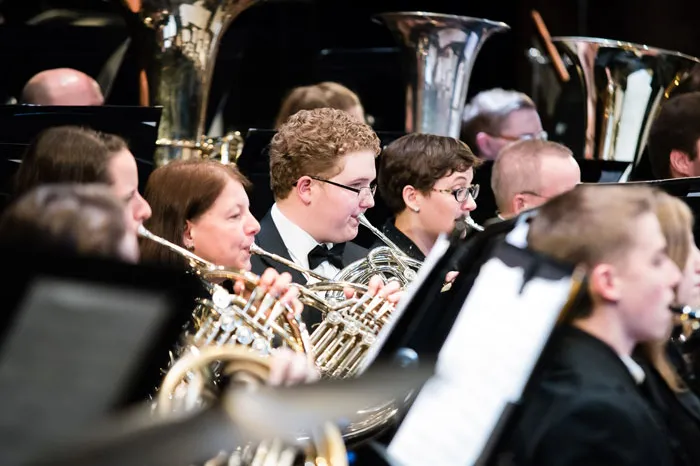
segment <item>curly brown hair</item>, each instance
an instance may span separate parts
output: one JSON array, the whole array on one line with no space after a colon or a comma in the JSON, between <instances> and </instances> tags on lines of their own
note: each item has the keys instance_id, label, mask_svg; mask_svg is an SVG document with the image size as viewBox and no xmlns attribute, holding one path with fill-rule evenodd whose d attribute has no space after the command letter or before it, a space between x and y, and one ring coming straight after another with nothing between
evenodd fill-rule
<instances>
[{"instance_id":1,"label":"curly brown hair","mask_svg":"<svg viewBox=\"0 0 700 466\"><path fill-rule=\"evenodd\" d=\"M276 199L285 199L289 194L295 182L302 176L332 176L338 172L338 161L344 156L353 152L369 150L378 155L380 151L380 140L370 126L357 120L345 111L328 108L320 108L311 110L302 110L292 116L281 126L271 142L269 151L270 157L271 187Z\"/></svg>"},{"instance_id":2,"label":"curly brown hair","mask_svg":"<svg viewBox=\"0 0 700 466\"><path fill-rule=\"evenodd\" d=\"M380 163L378 175L378 187L382 198L391 211L395 214L402 212L406 207L403 197L403 188L408 185L425 194L429 192L438 180L455 172L460 172L480 166L481 162L465 143L450 137L416 133L406 135L394 141L384 149L380 157Z\"/></svg>"}]
</instances>

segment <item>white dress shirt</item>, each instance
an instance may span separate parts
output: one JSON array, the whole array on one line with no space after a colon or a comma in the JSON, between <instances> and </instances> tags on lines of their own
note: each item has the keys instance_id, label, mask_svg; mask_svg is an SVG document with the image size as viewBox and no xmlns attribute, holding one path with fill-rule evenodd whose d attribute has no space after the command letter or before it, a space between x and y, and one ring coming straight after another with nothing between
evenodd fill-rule
<instances>
[{"instance_id":1,"label":"white dress shirt","mask_svg":"<svg viewBox=\"0 0 700 466\"><path fill-rule=\"evenodd\" d=\"M632 357L628 356L620 356L623 362L632 376L638 386L643 383L645 379L645 373L643 369Z\"/></svg>"},{"instance_id":2,"label":"white dress shirt","mask_svg":"<svg viewBox=\"0 0 700 466\"><path fill-rule=\"evenodd\" d=\"M293 262L305 269L309 269L308 256L309 252L319 244L312 236L285 216L275 202L271 209L271 217L282 239ZM340 270L326 260L318 266L313 271L322 275L330 279L334 278ZM318 281L311 277L306 277L309 282L313 282ZM334 245L330 243L325 243L325 246L330 249Z\"/></svg>"}]
</instances>

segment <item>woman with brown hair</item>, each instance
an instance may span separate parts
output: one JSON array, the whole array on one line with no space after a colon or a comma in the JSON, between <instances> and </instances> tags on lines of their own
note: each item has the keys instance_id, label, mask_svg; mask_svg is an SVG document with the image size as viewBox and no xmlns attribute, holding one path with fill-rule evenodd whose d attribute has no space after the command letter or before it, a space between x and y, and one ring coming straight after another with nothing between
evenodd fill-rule
<instances>
[{"instance_id":1,"label":"woman with brown hair","mask_svg":"<svg viewBox=\"0 0 700 466\"><path fill-rule=\"evenodd\" d=\"M154 215L144 223L151 232L171 242L187 249L204 259L222 266L245 270L250 270L250 248L261 227L249 210L249 202L246 190L250 184L235 166L208 160L190 160L173 162L154 171L149 178L144 195L151 206ZM141 246L143 260L148 260L185 266L184 260L178 255L151 241L144 241Z\"/></svg>"},{"instance_id":2,"label":"woman with brown hair","mask_svg":"<svg viewBox=\"0 0 700 466\"><path fill-rule=\"evenodd\" d=\"M49 183L101 183L108 184L117 198L122 201L127 213L127 228L135 234L140 224L151 215L151 210L138 191L138 174L136 162L125 140L116 135L101 133L90 129L73 126L61 126L47 129L40 133L30 145L23 157L20 167L15 175L13 198L18 197L35 187Z\"/></svg>"},{"instance_id":3,"label":"woman with brown hair","mask_svg":"<svg viewBox=\"0 0 700 466\"><path fill-rule=\"evenodd\" d=\"M440 234L451 232L459 220L475 209L479 186L472 184L474 169L481 164L466 144L453 138L426 134L410 134L397 139L384 149L379 157L378 186L382 199L394 215L383 227L384 234L410 257L422 261L431 249Z\"/></svg>"},{"instance_id":4,"label":"woman with brown hair","mask_svg":"<svg viewBox=\"0 0 700 466\"><path fill-rule=\"evenodd\" d=\"M301 110L311 110L317 108L332 108L345 111L361 122L365 122L365 113L359 98L355 93L346 87L338 83L332 82L322 82L315 85L296 87L287 95L282 104L278 114L275 120L275 129L279 129L287 120L291 116Z\"/></svg>"},{"instance_id":5,"label":"woman with brown hair","mask_svg":"<svg viewBox=\"0 0 700 466\"><path fill-rule=\"evenodd\" d=\"M150 232L192 252L201 258L221 266L243 270L250 270L250 248L259 229L259 225L249 210L249 201L245 189L250 184L236 167L211 160L192 159L175 161L154 170L150 176L145 191L145 199L151 206L153 215L143 224ZM279 351L274 353L270 383L275 384L315 380L319 375L306 358L287 351ZM268 269L261 275L260 286L268 288L270 292L299 311L303 307L297 299L298 291L295 287L290 287L291 281L289 274L279 274L273 269ZM140 243L142 261L159 263L187 269L187 264L183 258L157 243L145 239ZM233 285L235 293L243 293L243 283L237 283Z\"/></svg>"}]
</instances>

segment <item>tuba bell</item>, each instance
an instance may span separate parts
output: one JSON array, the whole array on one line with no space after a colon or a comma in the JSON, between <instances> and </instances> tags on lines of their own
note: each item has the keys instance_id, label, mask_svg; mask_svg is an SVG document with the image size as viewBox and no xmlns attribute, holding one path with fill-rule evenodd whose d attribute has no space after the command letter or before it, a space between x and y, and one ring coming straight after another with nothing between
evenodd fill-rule
<instances>
[{"instance_id":1,"label":"tuba bell","mask_svg":"<svg viewBox=\"0 0 700 466\"><path fill-rule=\"evenodd\" d=\"M476 18L424 12L393 12L377 15L375 20L383 23L391 30L402 45L408 73L406 92L406 132L426 133L451 137L459 139L462 115L466 101L470 76L477 56L484 42L494 33L509 30L508 24Z\"/></svg>"},{"instance_id":2,"label":"tuba bell","mask_svg":"<svg viewBox=\"0 0 700 466\"><path fill-rule=\"evenodd\" d=\"M140 105L162 106L163 110L160 123L155 161L158 166L173 160L204 156L220 158L223 163L234 162L241 151L243 141L240 133L234 132L219 138L206 138L205 133L206 113L215 63L221 39L233 20L245 10L255 4L258 0L140 0L136 2L128 0L118 0L130 13L127 18L127 23L135 26L134 34L146 59L140 78Z\"/></svg>"},{"instance_id":3,"label":"tuba bell","mask_svg":"<svg viewBox=\"0 0 700 466\"><path fill-rule=\"evenodd\" d=\"M556 37L552 40L572 75L573 86L566 86L558 93L547 93L544 97L546 101L542 107L552 112L574 104L573 113L581 116L582 127L571 128L574 135L580 134L584 137L566 142L581 158L625 162L637 167L641 159L651 126L661 106L689 74L692 68L700 63L699 59L676 52L621 41L584 37ZM554 137L562 137L567 132L565 124L558 124Z\"/></svg>"}]
</instances>

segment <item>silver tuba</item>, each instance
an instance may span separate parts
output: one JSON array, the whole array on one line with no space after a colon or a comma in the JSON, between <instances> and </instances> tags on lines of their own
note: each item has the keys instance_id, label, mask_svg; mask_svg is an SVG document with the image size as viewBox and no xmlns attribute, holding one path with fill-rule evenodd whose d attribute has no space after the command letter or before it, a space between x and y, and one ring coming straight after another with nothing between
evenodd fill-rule
<instances>
[{"instance_id":1,"label":"silver tuba","mask_svg":"<svg viewBox=\"0 0 700 466\"><path fill-rule=\"evenodd\" d=\"M424 12L393 12L377 15L376 19L384 23L395 35L402 45L409 71L406 93L406 132L426 133L459 138L462 114L466 101L470 75L477 56L483 44L494 33L510 30L508 24L476 18Z\"/></svg>"},{"instance_id":2,"label":"silver tuba","mask_svg":"<svg viewBox=\"0 0 700 466\"><path fill-rule=\"evenodd\" d=\"M546 113L552 112L566 102L581 103L575 110L582 117L585 139L581 140L581 147L572 147L576 155L583 158L627 162L635 166L639 163L647 142L650 127L661 106L675 88L688 76L691 69L700 62L697 58L671 51L621 41L584 37L556 37L552 39L570 73L575 85L562 87L560 92L549 92L543 96L547 102L541 106ZM578 135L578 127L573 131Z\"/></svg>"},{"instance_id":3,"label":"silver tuba","mask_svg":"<svg viewBox=\"0 0 700 466\"><path fill-rule=\"evenodd\" d=\"M155 157L156 164L161 165L176 159L216 155L224 162L235 161L242 147L242 138L237 131L214 140L205 136L205 121L210 88L220 41L230 24L238 15L259 0L141 0L137 2L118 0L137 16L142 27L136 34L148 58L140 81L141 105L162 106L163 110L159 128L158 148Z\"/></svg>"}]
</instances>

